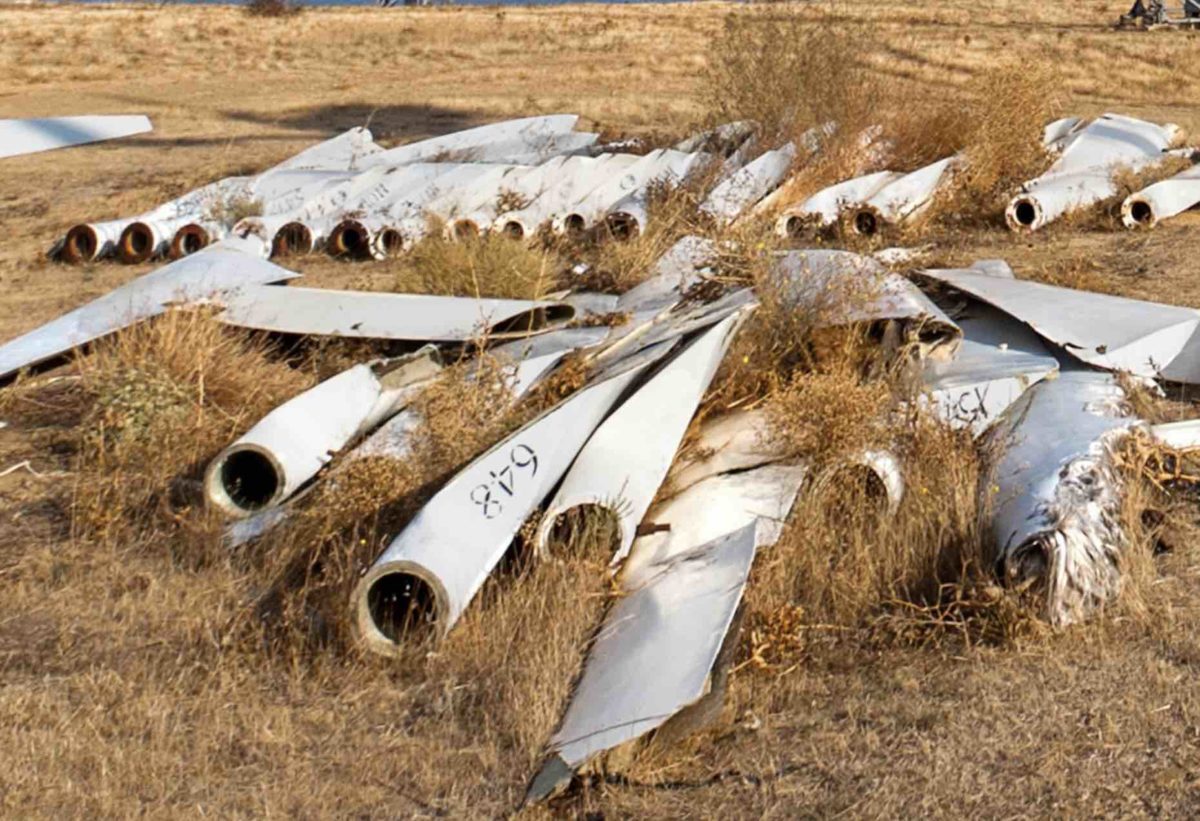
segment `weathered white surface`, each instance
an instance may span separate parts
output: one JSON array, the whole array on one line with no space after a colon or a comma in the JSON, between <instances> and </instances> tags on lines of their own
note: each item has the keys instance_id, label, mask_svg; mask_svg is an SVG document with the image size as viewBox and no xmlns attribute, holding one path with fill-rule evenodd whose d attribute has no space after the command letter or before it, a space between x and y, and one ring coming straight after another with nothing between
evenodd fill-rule
<instances>
[{"instance_id":1,"label":"weathered white surface","mask_svg":"<svg viewBox=\"0 0 1200 821\"><path fill-rule=\"evenodd\" d=\"M558 517L573 508L586 505L604 506L614 514L620 532L613 561L623 560L634 540L636 529L666 475L687 427L747 310L742 310L723 320L697 338L658 371L600 425L578 455L545 512L535 540L539 550L544 551Z\"/></svg>"},{"instance_id":2,"label":"weathered white surface","mask_svg":"<svg viewBox=\"0 0 1200 821\"><path fill-rule=\"evenodd\" d=\"M927 390L926 402L931 411L952 427L969 429L975 437L982 434L1030 387L1045 378L1052 378L1058 371L1058 362L1054 358L975 342L968 338L963 340L953 359L946 361L930 360L925 363L924 379Z\"/></svg>"},{"instance_id":3,"label":"weathered white surface","mask_svg":"<svg viewBox=\"0 0 1200 821\"><path fill-rule=\"evenodd\" d=\"M742 411L726 414L703 425L695 442L687 446L672 466L665 483L674 496L703 480L719 474L758 467L780 460L780 453L769 443L769 429L766 414L761 410Z\"/></svg>"},{"instance_id":4,"label":"weathered white surface","mask_svg":"<svg viewBox=\"0 0 1200 821\"><path fill-rule=\"evenodd\" d=\"M544 319L534 316L535 312L546 311L561 319L569 319L574 310L560 303L535 301L467 298L374 292L247 286L228 293L220 300L225 309L219 318L227 324L258 330L307 335L427 341L464 341L474 338L501 323L529 314L531 323L530 331L544 327Z\"/></svg>"},{"instance_id":5,"label":"weathered white surface","mask_svg":"<svg viewBox=\"0 0 1200 821\"><path fill-rule=\"evenodd\" d=\"M698 482L650 511L644 519L644 524L669 525L669 529L638 537L618 576L626 584L644 578L657 565L680 553L749 524L757 523L756 542L759 546L774 544L780 536L788 514L809 471L804 464L769 464L752 470L719 474Z\"/></svg>"},{"instance_id":6,"label":"weathered white surface","mask_svg":"<svg viewBox=\"0 0 1200 821\"><path fill-rule=\"evenodd\" d=\"M1173 125L1162 126L1136 119L1107 113L1066 138L1061 155L1042 176L1025 183L1020 193L1011 200L1006 212L1006 220L1011 229L1033 231L1071 211L1097 203L1118 193L1112 177L1121 168L1137 171L1161 159L1180 129Z\"/></svg>"},{"instance_id":7,"label":"weathered white surface","mask_svg":"<svg viewBox=\"0 0 1200 821\"><path fill-rule=\"evenodd\" d=\"M246 218L232 228L238 234L255 233L271 242L274 254L278 251L278 236L285 226L302 225L309 235L308 247L296 249L303 253L321 247L347 211L364 209L364 204L377 199L381 200L398 187L403 191L403 184L412 175L407 169L376 165L347 179L309 191L298 206L290 209L272 207L260 217ZM428 170L420 168L417 173Z\"/></svg>"},{"instance_id":8,"label":"weathered white surface","mask_svg":"<svg viewBox=\"0 0 1200 821\"><path fill-rule=\"evenodd\" d=\"M75 262L88 262L106 257L113 252L124 230L134 220L124 219L87 223L73 226L65 236L57 241L47 254L51 257L57 257L62 251L64 259Z\"/></svg>"},{"instance_id":9,"label":"weathered white surface","mask_svg":"<svg viewBox=\"0 0 1200 821\"><path fill-rule=\"evenodd\" d=\"M1200 342L1195 339L1200 320L1200 310L1062 288L1029 281L992 276L970 269L960 270L925 270L922 275L942 282L973 296L1026 323L1045 339L1066 349L1072 356L1095 367L1129 372L1135 375L1191 384L1200 383Z\"/></svg>"},{"instance_id":10,"label":"weathered white surface","mask_svg":"<svg viewBox=\"0 0 1200 821\"><path fill-rule=\"evenodd\" d=\"M642 349L666 340L673 340L710 326L746 307L758 304L753 291L747 287L729 293L715 301L706 304L700 303L660 310L655 308L642 313L635 313L632 321L609 329L607 344L594 355L594 361L611 362Z\"/></svg>"},{"instance_id":11,"label":"weathered white surface","mask_svg":"<svg viewBox=\"0 0 1200 821\"><path fill-rule=\"evenodd\" d=\"M160 235L153 240L153 253L162 253L164 245L161 235L169 227L175 233L192 224L203 230L202 239L207 243L222 239L233 226L220 223L218 219L234 203L259 203L265 214L279 214L293 210L325 188L344 183L356 174L360 161L381 150L373 141L368 130L356 128L313 146L256 176L226 178L209 183L138 216L99 223L76 225L51 250L51 256L61 254L70 261L86 261L103 257L114 251L121 234L133 224L142 221L152 223L151 230L158 229ZM82 246L78 238L72 244L72 237L80 231L93 247L92 253L80 253Z\"/></svg>"},{"instance_id":12,"label":"weathered white surface","mask_svg":"<svg viewBox=\"0 0 1200 821\"><path fill-rule=\"evenodd\" d=\"M659 346L625 361L492 448L457 474L421 510L375 562L353 595L354 623L365 646L375 652L392 653L396 645L376 624L370 605L372 586L395 573L416 577L428 585L434 594L437 630L444 634L452 627L509 546L522 524L557 484L589 436L624 393L652 362L666 353L669 346Z\"/></svg>"},{"instance_id":13,"label":"weathered white surface","mask_svg":"<svg viewBox=\"0 0 1200 821\"><path fill-rule=\"evenodd\" d=\"M549 743L551 752L573 771L595 755L651 732L707 692L710 675L738 607L755 554L755 524L751 523L666 558L636 582L625 585L592 645L584 670L561 725Z\"/></svg>"},{"instance_id":14,"label":"weathered white surface","mask_svg":"<svg viewBox=\"0 0 1200 821\"><path fill-rule=\"evenodd\" d=\"M603 342L606 332L605 328L591 327L555 331L501 345L488 352L505 368L512 401L517 401L538 384L570 352ZM399 461L411 457L414 432L418 430L423 417L407 404L433 380L431 379L404 387L406 394L395 406L406 406L345 453L342 467L362 458L381 458ZM248 517L231 522L225 530L225 542L230 547L236 547L258 537L291 516L291 508L287 504L262 510Z\"/></svg>"},{"instance_id":15,"label":"weathered white surface","mask_svg":"<svg viewBox=\"0 0 1200 821\"><path fill-rule=\"evenodd\" d=\"M1030 387L1043 379L1056 377L1060 364L1028 326L988 305L972 301L957 318L965 337L954 358L948 361L929 360L925 363L923 375L927 393L920 397L925 406L954 428L967 428L976 436L981 435ZM977 261L969 270L1011 279L1012 270L999 260Z\"/></svg>"},{"instance_id":16,"label":"weathered white surface","mask_svg":"<svg viewBox=\"0 0 1200 821\"><path fill-rule=\"evenodd\" d=\"M560 173L548 180L530 203L523 208L498 215L491 228L515 239L531 238L541 226L566 212L574 204L611 179L621 177L631 167L642 160L641 156L629 154L607 154L595 158L571 157L565 161Z\"/></svg>"},{"instance_id":17,"label":"weathered white surface","mask_svg":"<svg viewBox=\"0 0 1200 821\"><path fill-rule=\"evenodd\" d=\"M74 348L164 312L170 304L197 302L246 285L283 281L299 275L243 252L244 242L222 242L200 253L169 264L127 283L79 308L0 346L0 379L21 369L69 352Z\"/></svg>"},{"instance_id":18,"label":"weathered white surface","mask_svg":"<svg viewBox=\"0 0 1200 821\"><path fill-rule=\"evenodd\" d=\"M320 169L333 169L356 170L366 167L367 161L384 150L374 142L371 132L367 128L356 127L308 148L275 166L270 170L277 171L289 170L298 171Z\"/></svg>"},{"instance_id":19,"label":"weathered white surface","mask_svg":"<svg viewBox=\"0 0 1200 821\"><path fill-rule=\"evenodd\" d=\"M494 207L502 192L519 189L523 177L534 170L536 166L494 165L488 167L488 171L477 175L468 186L442 186L441 194L430 199L424 205L425 213L445 222L452 235L459 221L473 220L476 233L482 233L494 217Z\"/></svg>"},{"instance_id":20,"label":"weathered white surface","mask_svg":"<svg viewBox=\"0 0 1200 821\"><path fill-rule=\"evenodd\" d=\"M871 196L854 212L849 224L851 229L857 234L868 235L874 234L885 225L895 225L918 216L928 208L936 194L949 178L962 159L958 155L938 161L888 183Z\"/></svg>"},{"instance_id":21,"label":"weathered white surface","mask_svg":"<svg viewBox=\"0 0 1200 821\"><path fill-rule=\"evenodd\" d=\"M1188 420L1177 422L1154 425L1150 427L1150 433L1158 442L1167 447L1178 450L1189 450L1200 448L1200 420Z\"/></svg>"},{"instance_id":22,"label":"weathered white surface","mask_svg":"<svg viewBox=\"0 0 1200 821\"><path fill-rule=\"evenodd\" d=\"M891 171L881 171L841 182L821 190L797 206L788 209L779 216L776 223L776 233L783 237L795 236L807 225L823 228L835 224L844 211L856 209L886 186L900 179L904 175Z\"/></svg>"},{"instance_id":23,"label":"weathered white surface","mask_svg":"<svg viewBox=\"0 0 1200 821\"><path fill-rule=\"evenodd\" d=\"M1043 145L1052 151L1061 152L1071 137L1083 124L1082 118L1076 117L1067 117L1049 123L1044 130Z\"/></svg>"},{"instance_id":24,"label":"weathered white surface","mask_svg":"<svg viewBox=\"0 0 1200 821\"><path fill-rule=\"evenodd\" d=\"M536 165L559 156L580 154L593 148L599 135L593 133L571 132L560 134L548 134L536 140L519 139L501 142L459 152L451 152L447 158L463 162L486 162Z\"/></svg>"},{"instance_id":25,"label":"weathered white surface","mask_svg":"<svg viewBox=\"0 0 1200 821\"><path fill-rule=\"evenodd\" d=\"M1126 415L1124 394L1111 375L1089 371L1070 371L1032 387L1013 405L993 431L989 442L1002 453L990 472L986 486L994 490L981 504L999 570L1009 584L1036 578L1045 585L1047 619L1058 626L1077 622L1118 595L1122 586L1121 555L1127 538L1121 526L1122 475L1112 458L1111 447L1137 420Z\"/></svg>"},{"instance_id":26,"label":"weathered white surface","mask_svg":"<svg viewBox=\"0 0 1200 821\"><path fill-rule=\"evenodd\" d=\"M701 212L709 215L720 224L730 223L777 187L785 178L796 156L795 144L789 143L780 148L764 153L732 174L713 189L700 207Z\"/></svg>"},{"instance_id":27,"label":"weathered white surface","mask_svg":"<svg viewBox=\"0 0 1200 821\"><path fill-rule=\"evenodd\" d=\"M145 115L95 115L32 119L0 119L0 158L4 158L125 137L152 131L151 121Z\"/></svg>"},{"instance_id":28,"label":"weathered white surface","mask_svg":"<svg viewBox=\"0 0 1200 821\"><path fill-rule=\"evenodd\" d=\"M603 342L605 329L596 327L555 331L501 345L487 352L504 370L512 401L518 401L541 381L568 353ZM409 457L411 450L411 434L421 418L413 411L405 410L388 420L356 447L347 453L347 460L366 457L385 457L398 460Z\"/></svg>"},{"instance_id":29,"label":"weathered white surface","mask_svg":"<svg viewBox=\"0 0 1200 821\"><path fill-rule=\"evenodd\" d=\"M571 133L578 120L578 115L549 115L537 117L524 118L489 124L405 145L375 153L362 163L364 167L383 165L401 165L419 162L444 161L489 162L504 161L503 157L495 160L492 146L503 146L499 153L510 153L516 148L536 148L557 136Z\"/></svg>"},{"instance_id":30,"label":"weathered white surface","mask_svg":"<svg viewBox=\"0 0 1200 821\"><path fill-rule=\"evenodd\" d=\"M645 190L650 183L661 178L683 178L698 155L663 149L646 154L624 168L619 174L608 176L566 209L556 214L551 221L551 228L556 234L589 229L599 220L619 205L626 208L644 208Z\"/></svg>"},{"instance_id":31,"label":"weathered white surface","mask_svg":"<svg viewBox=\"0 0 1200 821\"><path fill-rule=\"evenodd\" d=\"M1133 167L1158 159L1169 147L1181 130L1174 124L1161 125L1130 117L1113 114L1104 114L1073 133L1059 157L1042 176L1028 185L1035 187L1043 180L1056 175L1084 172L1098 168L1115 168L1122 165Z\"/></svg>"},{"instance_id":32,"label":"weathered white surface","mask_svg":"<svg viewBox=\"0 0 1200 821\"><path fill-rule=\"evenodd\" d=\"M887 271L874 259L846 251L806 250L779 253L771 270L791 287L791 295L798 307L814 312L817 325L826 326L893 320L903 324L910 339L921 343L925 353L949 354L956 348L961 337L961 330L924 293L905 278Z\"/></svg>"},{"instance_id":33,"label":"weathered white surface","mask_svg":"<svg viewBox=\"0 0 1200 821\"><path fill-rule=\"evenodd\" d=\"M401 237L406 248L423 238L427 232L432 214L428 209L430 204L442 200L445 206L444 213L448 216L455 211L456 203L452 198L456 192L475 191L485 178L499 179L524 167L511 165L447 163L443 164L426 164L406 167L392 185L375 191L356 208L355 219L368 231L373 257L381 259L388 255L382 240L384 231L392 231Z\"/></svg>"},{"instance_id":34,"label":"weathered white surface","mask_svg":"<svg viewBox=\"0 0 1200 821\"><path fill-rule=\"evenodd\" d=\"M806 474L803 466L769 466L746 472L711 477L662 505L648 518L671 529L638 538L619 577L623 595L617 598L593 644L581 678L559 728L549 743L551 759L543 771L548 777L531 789L531 797L542 797L554 788L557 774L566 775L596 755L652 731L705 694L714 663L739 604L756 548L776 541Z\"/></svg>"},{"instance_id":35,"label":"weathered white surface","mask_svg":"<svg viewBox=\"0 0 1200 821\"><path fill-rule=\"evenodd\" d=\"M412 399L411 385L432 378L441 367L431 351L401 361L381 361L352 367L306 391L276 408L212 460L205 474L205 491L208 502L230 516L244 516L286 500L320 471L340 451L391 416ZM250 460L252 469L238 469L243 460Z\"/></svg>"},{"instance_id":36,"label":"weathered white surface","mask_svg":"<svg viewBox=\"0 0 1200 821\"><path fill-rule=\"evenodd\" d=\"M1124 225L1129 228L1144 227L1154 227L1159 221L1173 217L1200 204L1200 164L1169 179L1161 181L1131 195L1122 203L1122 217Z\"/></svg>"}]
</instances>

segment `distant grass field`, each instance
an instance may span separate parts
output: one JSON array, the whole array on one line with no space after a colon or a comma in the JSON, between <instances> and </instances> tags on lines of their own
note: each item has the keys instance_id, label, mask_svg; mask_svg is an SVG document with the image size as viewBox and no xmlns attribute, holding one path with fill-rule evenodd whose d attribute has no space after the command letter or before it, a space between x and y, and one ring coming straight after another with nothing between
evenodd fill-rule
<instances>
[{"instance_id":1,"label":"distant grass field","mask_svg":"<svg viewBox=\"0 0 1200 821\"><path fill-rule=\"evenodd\" d=\"M420 464L359 476L271 553L235 557L214 547L215 524L188 505L196 466L273 404L333 369L346 352L317 352L297 370L255 341L220 330L203 315L181 315L120 338L82 364L0 393L0 470L30 460L0 479L0 809L8 816L497 817L514 811L557 720L608 592L601 555L583 551L569 560L515 570L487 590L446 644L387 661L298 640L267 649L245 625L250 604L306 554L305 536L365 519L330 575L344 585L387 528L374 518L385 497L402 496L406 511L457 465L530 412L502 413L502 389L453 380L422 400L429 416ZM892 525L861 510L844 519L807 500L778 550L759 561L747 600L750 616L720 722L683 743L649 749L532 816L622 817L1192 816L1200 805L1200 566L1189 509L1172 511L1171 551L1135 573L1127 600L1095 622L1054 635L981 588L961 610L914 610L899 618L915 580L945 558L972 559L975 456L960 439L920 428L908 433L913 497ZM401 142L510 116L578 111L590 128L663 140L683 134L724 107L707 75L734 5L687 5L396 9L315 7L291 18L255 18L229 7L0 6L0 117L139 112L155 121L151 135L0 162L0 338L13 337L153 267L102 263L74 268L47 261L43 251L74 222L134 214L214 178L260 169L342 129L367 124L382 142ZM846 32L847 59L861 49L864 67L812 103L859 99L852 76L883 90L870 100L917 146L937 140L990 147L997 176L1022 145L1001 139L1006 105L986 101L989 87L1013 101L1014 133L1046 95L1062 114L1117 112L1182 124L1200 142L1200 34L1112 32L1125 3L842 1L792 11ZM1101 216L1018 237L983 219L939 222L900 239L930 246L929 261L947 265L1001 257L1026 278L1200 307L1195 212L1147 233L1126 233ZM721 398L769 396L778 436L796 449L846 447L870 435L884 396L836 367L794 375L793 323L767 304L736 354L758 370L724 374ZM435 243L398 262L350 264L318 257L288 260L317 286L463 290L480 282L546 290L540 275L568 257L558 249L504 252ZM671 236L669 230L598 252L606 285L628 286ZM288 601L298 622L342 600L335 583ZM733 109L789 93L785 83L759 93L745 72L724 101ZM996 179L979 176L952 207L979 211ZM967 112L967 120L931 116L946 107ZM572 386L570 371L538 402ZM761 53L796 45L763 40Z\"/></svg>"}]
</instances>

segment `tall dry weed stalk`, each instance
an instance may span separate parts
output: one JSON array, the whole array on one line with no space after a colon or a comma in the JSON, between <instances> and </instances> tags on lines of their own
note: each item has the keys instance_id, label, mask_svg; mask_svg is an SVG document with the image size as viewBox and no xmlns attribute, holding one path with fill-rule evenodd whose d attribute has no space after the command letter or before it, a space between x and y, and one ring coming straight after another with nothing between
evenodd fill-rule
<instances>
[{"instance_id":1,"label":"tall dry weed stalk","mask_svg":"<svg viewBox=\"0 0 1200 821\"><path fill-rule=\"evenodd\" d=\"M1006 202L1022 183L1041 174L1050 163L1050 155L1044 144L1044 126L1061 114L1065 100L1058 71L1050 64L1025 61L1011 61L981 74L965 86L961 103L947 103L937 121L944 130L937 141L943 156L961 152L964 163L934 208L935 216L943 222L955 224L1000 224ZM924 140L929 133L912 123L908 132L910 141Z\"/></svg>"},{"instance_id":2,"label":"tall dry weed stalk","mask_svg":"<svg viewBox=\"0 0 1200 821\"><path fill-rule=\"evenodd\" d=\"M714 123L748 119L758 124L762 136L770 143L792 138L811 128L832 122L844 125L861 123L874 104L879 87L866 62L875 45L875 35L869 24L837 16L831 4L801 9L777 6L751 8L727 14L720 31L709 44L702 100Z\"/></svg>"}]
</instances>

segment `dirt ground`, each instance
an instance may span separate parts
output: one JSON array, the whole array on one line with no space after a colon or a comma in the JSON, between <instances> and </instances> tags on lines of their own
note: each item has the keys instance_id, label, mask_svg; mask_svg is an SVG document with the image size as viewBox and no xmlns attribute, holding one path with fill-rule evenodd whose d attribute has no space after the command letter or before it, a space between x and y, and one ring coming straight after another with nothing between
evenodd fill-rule
<instances>
[{"instance_id":1,"label":"dirt ground","mask_svg":"<svg viewBox=\"0 0 1200 821\"><path fill-rule=\"evenodd\" d=\"M473 724L447 718L473 683L453 677L416 679L385 661L344 657L282 658L225 650L220 631L242 604L245 580L231 563L192 564L169 550L127 550L78 538L62 491L73 481L56 441L52 406L42 423L0 427L0 470L27 459L30 465L0 478L0 810L13 817L112 816L503 816L515 811L541 751L506 715L483 715ZM0 339L12 338L153 267L99 263L75 268L48 261L43 252L74 223L137 213L209 180L266 167L337 131L367 124L381 142L401 142L510 116L578 111L589 126L614 132L681 133L702 115L696 88L707 44L731 6L707 4L533 8L311 9L290 18L250 18L236 8L0 5L0 118L145 112L155 131L132 139L0 161ZM722 722L694 739L647 755L622 775L598 778L544 812L585 817L1193 816L1200 813L1200 551L1179 549L1164 560L1150 620L1114 615L1089 625L999 646L971 646L953 637L917 645L883 639L868 630L810 624L803 662L783 675L735 673ZM889 45L873 61L887 77L943 96L1011 56L1059 67L1066 113L1089 116L1108 111L1179 123L1200 141L1200 34L1116 32L1110 28L1126 2L843 1L835 14L874 21ZM948 238L931 252L941 264L1003 257L1023 276L1200 308L1199 212L1146 232L1058 226L1030 238L990 229ZM369 265L313 260L298 266L315 286L359 282L374 276ZM546 738L560 705L516 701L509 708L540 710L535 735Z\"/></svg>"}]
</instances>

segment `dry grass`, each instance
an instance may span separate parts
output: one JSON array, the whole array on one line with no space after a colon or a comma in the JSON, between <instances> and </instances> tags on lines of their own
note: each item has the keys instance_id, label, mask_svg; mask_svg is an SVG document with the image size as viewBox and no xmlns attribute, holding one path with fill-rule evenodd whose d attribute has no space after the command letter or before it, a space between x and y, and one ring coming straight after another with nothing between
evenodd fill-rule
<instances>
[{"instance_id":1,"label":"dry grass","mask_svg":"<svg viewBox=\"0 0 1200 821\"><path fill-rule=\"evenodd\" d=\"M774 143L799 136L808 130L831 122L846 126L862 124L877 103L881 89L878 79L866 61L879 46L877 30L865 21L848 21L836 15L836 4L821 2L803 10L780 6L752 7L726 15L721 33L713 39L705 73L704 101L713 123L746 120L756 123L765 142Z\"/></svg>"},{"instance_id":2,"label":"dry grass","mask_svg":"<svg viewBox=\"0 0 1200 821\"><path fill-rule=\"evenodd\" d=\"M1051 65L1013 61L986 73L966 86L967 102L949 118L952 130L945 139L958 145L947 145L946 155L961 152L965 164L933 207L933 216L950 225L979 224L1000 226L1007 201L1022 183L1039 175L1049 163L1049 155L1043 144L1043 126L1065 113L1059 73ZM913 139L920 141L920 127L915 127L911 133Z\"/></svg>"},{"instance_id":3,"label":"dry grass","mask_svg":"<svg viewBox=\"0 0 1200 821\"><path fill-rule=\"evenodd\" d=\"M396 292L519 299L538 299L554 288L564 265L552 251L535 249L494 234L454 241L443 238L440 231L435 231L416 244L409 253L397 258L392 265L396 269L393 287Z\"/></svg>"},{"instance_id":4,"label":"dry grass","mask_svg":"<svg viewBox=\"0 0 1200 821\"><path fill-rule=\"evenodd\" d=\"M29 459L34 470L0 477L0 751L0 806L8 815L503 815L515 807L558 716L606 600L602 527L595 524L552 562L512 561L485 589L448 640L388 661L360 658L344 646L345 596L366 559L457 466L585 378L577 362L522 409L505 411L503 387L454 380L423 398L422 452L409 462L357 464L307 498L303 526L236 556L217 549L188 485L206 458L278 400L335 366L336 355L298 367L199 318L180 314L113 341L68 381L37 380L0 392L0 466ZM756 237L730 265L737 282L758 282L765 301L720 378L713 405L765 403L793 427L793 446L839 454L861 441L884 441L902 457L908 493L894 518L846 501L863 492L853 477L820 471L780 544L760 557L746 601L748 632L736 658L724 720L696 738L648 750L553 807L561 815L616 817L962 814L1190 815L1200 766L1194 735L1200 699L1189 685L1200 658L1193 507L1171 507L1137 538L1127 598L1101 621L1058 636L1037 634L1016 602L976 576L975 455L961 438L897 414L880 430L871 414L836 413L836 403L883 404L845 338L813 342L813 321L756 277L769 244ZM994 172L1028 147L1031 127L998 134L1004 105L1039 103L1004 67L1056 65L1068 114L1117 110L1198 127L1189 37L1118 36L1100 28L1119 9L952 0L940 4L850 2L761 12L783 41L814 44L815 53L754 55L723 34L726 6L463 9L310 9L298 17L245 24L240 9L7 8L0 12L0 107L8 117L77 113L83 95L104 110L127 110L131 87L158 129L151 137L22 159L0 178L0 325L16 334L145 270L107 265L65 270L40 258L53 235L79 219L138 212L203 181L271 164L334 130L367 123L385 140L407 139L509 115L576 109L611 133L678 133L709 116L703 76L713 35L731 51L729 65L760 66L772 84L728 101L803 112L798 127L839 105L836 85L785 82L788 60L831 61L838 43L871 51L862 60L891 96L920 113L939 100L951 110L983 112L992 125L956 142ZM686 225L669 215L634 243L547 250L429 247L411 271L305 258L307 284L343 286L356 279L413 291L532 296L554 286L562 262L591 261L613 287L627 287ZM948 263L1008 255L1021 274L1049 273L1114 292L1177 302L1196 290L1187 223L1141 238L1098 232L1030 238L930 228ZM268 644L249 613L274 589L285 620ZM81 514L107 493L119 517L93 524ZM914 147L940 150L933 121ZM786 22L790 16L826 22L832 33ZM731 30L759 25L739 10Z\"/></svg>"},{"instance_id":5,"label":"dry grass","mask_svg":"<svg viewBox=\"0 0 1200 821\"><path fill-rule=\"evenodd\" d=\"M80 537L105 541L138 541L140 536L169 524L180 524L199 503L198 485L207 461L240 431L310 383L303 374L267 358L265 347L223 327L203 311L176 311L99 343L91 356L80 360L80 412L72 515ZM180 546L180 554L195 546L180 533L186 544Z\"/></svg>"}]
</instances>

